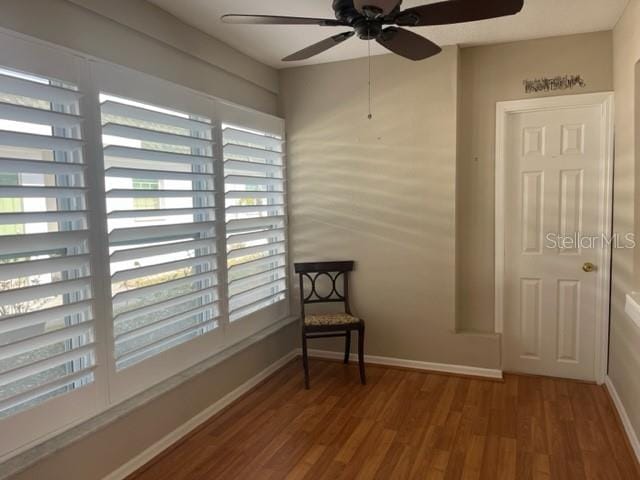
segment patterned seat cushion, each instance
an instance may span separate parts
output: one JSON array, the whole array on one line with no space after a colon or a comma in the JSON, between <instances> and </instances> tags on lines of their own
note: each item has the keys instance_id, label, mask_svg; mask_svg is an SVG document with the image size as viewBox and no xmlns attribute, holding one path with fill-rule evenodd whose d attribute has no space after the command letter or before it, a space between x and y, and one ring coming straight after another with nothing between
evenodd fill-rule
<instances>
[{"instance_id":1,"label":"patterned seat cushion","mask_svg":"<svg viewBox=\"0 0 640 480\"><path fill-rule=\"evenodd\" d=\"M356 323L360 322L358 318L348 314L344 313L329 313L325 314L311 314L305 315L305 325L315 326L334 325L339 325Z\"/></svg>"}]
</instances>

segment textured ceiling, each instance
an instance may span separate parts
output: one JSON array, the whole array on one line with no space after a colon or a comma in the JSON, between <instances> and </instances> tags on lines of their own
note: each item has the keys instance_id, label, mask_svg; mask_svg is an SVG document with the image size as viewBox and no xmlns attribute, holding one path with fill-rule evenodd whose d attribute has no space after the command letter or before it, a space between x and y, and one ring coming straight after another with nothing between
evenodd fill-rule
<instances>
[{"instance_id":1,"label":"textured ceiling","mask_svg":"<svg viewBox=\"0 0 640 480\"><path fill-rule=\"evenodd\" d=\"M344 27L294 26L259 26L229 25L221 23L220 16L227 13L243 13L334 18L330 0L147 0L187 23L221 40L253 58L276 68L327 62L367 56L367 42L354 38L312 59L303 62L283 63L280 59L300 49L337 33L345 31ZM525 0L525 6L522 12L516 16L457 25L414 28L415 31L442 45L476 45L606 30L612 29L629 0ZM433 2L433 0L404 0L404 8ZM372 41L372 54L389 53Z\"/></svg>"}]
</instances>

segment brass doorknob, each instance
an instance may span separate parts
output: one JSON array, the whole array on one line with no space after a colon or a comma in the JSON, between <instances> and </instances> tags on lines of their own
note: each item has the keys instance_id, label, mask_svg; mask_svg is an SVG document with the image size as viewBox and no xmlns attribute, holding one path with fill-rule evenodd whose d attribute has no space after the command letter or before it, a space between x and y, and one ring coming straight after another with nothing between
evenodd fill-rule
<instances>
[{"instance_id":1,"label":"brass doorknob","mask_svg":"<svg viewBox=\"0 0 640 480\"><path fill-rule=\"evenodd\" d=\"M582 266L583 271L588 273L592 272L596 270L596 266L592 263L590 262L586 262L585 264L584 262L583 268Z\"/></svg>"}]
</instances>

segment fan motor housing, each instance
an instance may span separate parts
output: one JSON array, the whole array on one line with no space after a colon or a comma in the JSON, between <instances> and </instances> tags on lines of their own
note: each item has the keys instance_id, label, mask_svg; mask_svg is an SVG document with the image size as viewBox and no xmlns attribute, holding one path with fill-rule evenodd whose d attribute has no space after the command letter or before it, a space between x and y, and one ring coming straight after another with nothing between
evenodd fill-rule
<instances>
[{"instance_id":1,"label":"fan motor housing","mask_svg":"<svg viewBox=\"0 0 640 480\"><path fill-rule=\"evenodd\" d=\"M383 25L381 21L369 20L362 17L360 19L356 20L352 26L360 39L367 40L376 39L382 32Z\"/></svg>"},{"instance_id":2,"label":"fan motor housing","mask_svg":"<svg viewBox=\"0 0 640 480\"><path fill-rule=\"evenodd\" d=\"M333 7L336 18L340 21L344 22L353 27L356 33L360 39L367 40L376 39L381 33L386 19L382 14L382 10L375 7L365 7L364 15L355 8L353 0L333 0ZM399 10L400 3L399 1L396 10Z\"/></svg>"}]
</instances>

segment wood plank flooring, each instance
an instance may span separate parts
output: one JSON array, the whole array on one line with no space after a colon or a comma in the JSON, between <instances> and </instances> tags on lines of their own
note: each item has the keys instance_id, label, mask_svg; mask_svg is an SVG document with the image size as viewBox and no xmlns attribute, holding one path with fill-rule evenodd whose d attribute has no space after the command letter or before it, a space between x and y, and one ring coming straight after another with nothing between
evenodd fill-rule
<instances>
[{"instance_id":1,"label":"wood plank flooring","mask_svg":"<svg viewBox=\"0 0 640 480\"><path fill-rule=\"evenodd\" d=\"M131 476L130 480L231 479L492 479L603 479L626 480L640 478L640 473L607 392L600 386L559 379L509 375L501 382L367 365L368 386L358 384L357 366L316 359L311 361L311 390L304 391L301 364L298 358Z\"/></svg>"}]
</instances>

